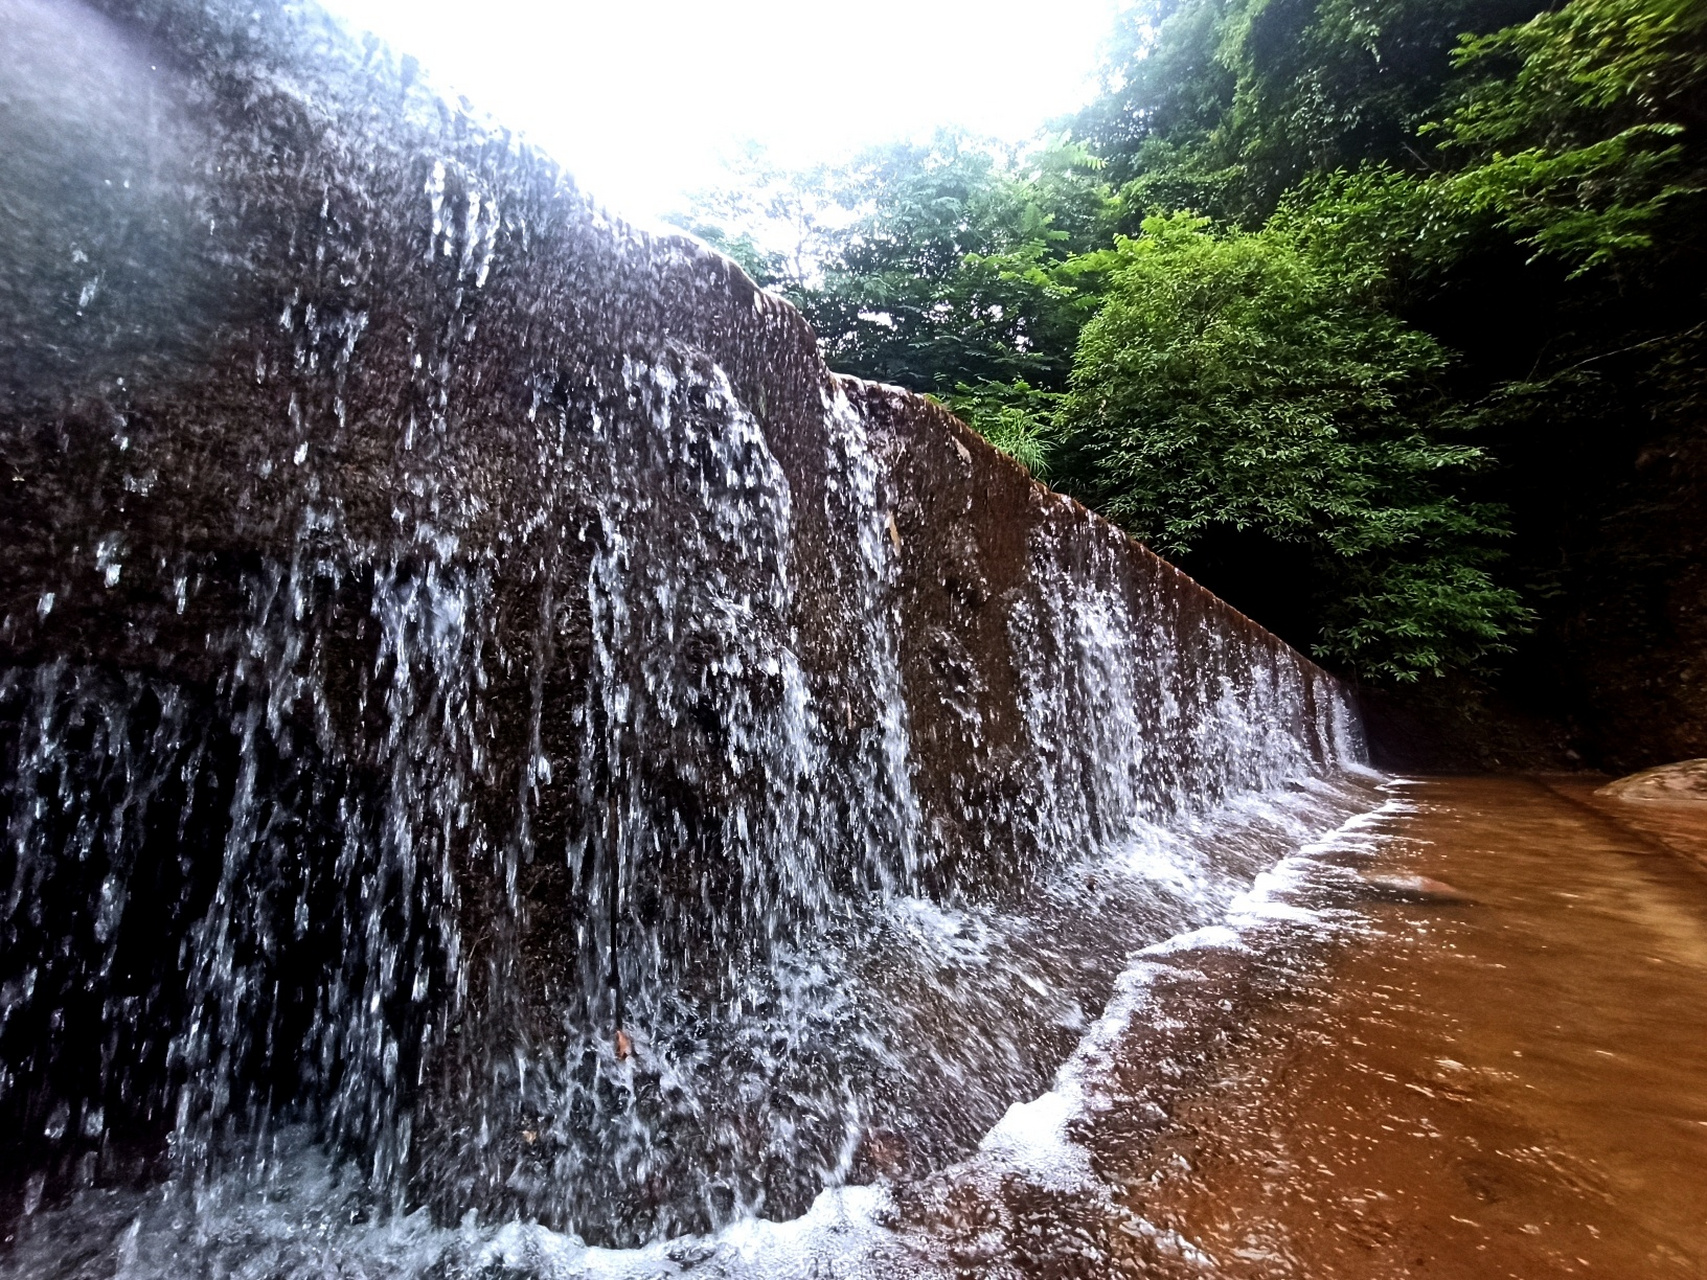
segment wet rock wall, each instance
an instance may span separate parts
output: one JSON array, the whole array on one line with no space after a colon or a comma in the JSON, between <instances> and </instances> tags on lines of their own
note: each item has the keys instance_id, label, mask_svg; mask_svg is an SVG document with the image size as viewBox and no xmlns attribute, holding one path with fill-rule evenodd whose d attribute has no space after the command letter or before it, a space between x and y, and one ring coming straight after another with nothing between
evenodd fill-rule
<instances>
[{"instance_id":1,"label":"wet rock wall","mask_svg":"<svg viewBox=\"0 0 1707 1280\"><path fill-rule=\"evenodd\" d=\"M653 1199L641 1235L711 1223L740 1209L733 1201L666 1213L680 1177L618 1081L613 1032L753 1008L777 950L808 947L862 901L903 894L949 903L1011 894L1089 841L1353 761L1361 750L1342 691L1318 669L1083 509L1041 487L933 404L830 374L802 318L713 252L613 220L522 139L431 92L412 65L305 8L160 0L6 0L0 67L0 465L0 984L0 1127L22 1201L88 1181L265 1171L266 1135L288 1121L353 1154L382 1199L580 1221L613 1194L594 1168ZM814 1149L835 1147L837 1119L792 1117ZM736 1133L720 1160L745 1169L759 1140Z\"/></svg>"}]
</instances>

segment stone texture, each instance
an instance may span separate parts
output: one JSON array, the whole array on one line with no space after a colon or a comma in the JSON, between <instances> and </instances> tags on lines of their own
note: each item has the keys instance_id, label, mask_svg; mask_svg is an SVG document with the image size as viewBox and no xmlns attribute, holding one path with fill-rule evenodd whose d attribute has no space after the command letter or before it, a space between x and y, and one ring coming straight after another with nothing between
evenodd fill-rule
<instances>
[{"instance_id":1,"label":"stone texture","mask_svg":"<svg viewBox=\"0 0 1707 1280\"><path fill-rule=\"evenodd\" d=\"M47 1164L69 1179L96 1136L113 1168L156 1169L164 1132L206 1157L281 1108L295 1108L389 1182L453 1217L469 1206L563 1220L549 1168L522 1178L544 1106L516 1062L573 1032L602 1053L638 992L702 982L876 890L1000 898L1069 848L1142 814L1160 817L1336 766L1359 755L1355 721L1332 678L1115 529L1042 486L929 401L832 375L802 317L702 245L614 221L521 139L437 97L382 47L358 44L313 9L167 0L10 0L0 67L0 209L11 252L0 269L0 731L10 904L0 945L0 978L23 992L0 1021L0 1119L16 1170Z\"/></svg>"},{"instance_id":2,"label":"stone texture","mask_svg":"<svg viewBox=\"0 0 1707 1280\"><path fill-rule=\"evenodd\" d=\"M1707 804L1707 759L1694 759L1651 768L1619 779L1596 790L1595 795L1627 802L1646 803Z\"/></svg>"}]
</instances>

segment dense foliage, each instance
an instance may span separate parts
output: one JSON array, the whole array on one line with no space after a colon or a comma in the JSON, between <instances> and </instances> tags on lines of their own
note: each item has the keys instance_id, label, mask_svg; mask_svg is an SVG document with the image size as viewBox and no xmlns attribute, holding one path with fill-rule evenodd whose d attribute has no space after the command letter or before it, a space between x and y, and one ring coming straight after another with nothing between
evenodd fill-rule
<instances>
[{"instance_id":1,"label":"dense foliage","mask_svg":"<svg viewBox=\"0 0 1707 1280\"><path fill-rule=\"evenodd\" d=\"M1372 674L1401 678L1475 661L1525 616L1515 594L1492 583L1484 568L1489 540L1503 532L1500 512L1454 494L1454 480L1481 461L1480 450L1462 441L1468 422L1439 384L1450 359L1439 343L1379 306L1380 280L1285 226L1217 236L1205 219L1179 214L1146 218L1140 237L1121 240L1107 256L1105 302L1083 330L1062 421L1072 423L1087 461L1085 480L1105 511L1165 554L1189 555L1219 534L1237 555L1247 568L1286 584L1315 617L1317 652ZM1279 565L1263 544L1298 549ZM1249 599L1250 572L1239 576Z\"/></svg>"},{"instance_id":2,"label":"dense foliage","mask_svg":"<svg viewBox=\"0 0 1707 1280\"><path fill-rule=\"evenodd\" d=\"M1091 502L1285 636L1359 676L1401 683L1440 672L1492 671L1529 632L1568 629L1567 604L1619 577L1676 574L1653 514L1635 520L1641 466L1696 457L1707 368L1707 82L1707 5L1698 0L1578 0L1545 9L1535 0L1152 0L1128 12L1111 43L1103 96L1060 134L1019 155L952 135L783 182L814 239L811 253L748 259L766 281L792 295L818 327L833 366L939 395L1026 466ZM750 250L717 228L753 225L728 199L701 231Z\"/></svg>"}]
</instances>

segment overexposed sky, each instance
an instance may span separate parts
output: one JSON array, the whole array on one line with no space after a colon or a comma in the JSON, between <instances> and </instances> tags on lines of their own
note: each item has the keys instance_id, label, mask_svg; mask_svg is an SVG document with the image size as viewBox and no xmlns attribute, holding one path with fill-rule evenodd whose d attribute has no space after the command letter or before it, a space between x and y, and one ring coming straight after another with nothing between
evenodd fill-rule
<instances>
[{"instance_id":1,"label":"overexposed sky","mask_svg":"<svg viewBox=\"0 0 1707 1280\"><path fill-rule=\"evenodd\" d=\"M750 140L763 144L778 162L793 166L838 159L865 145L925 135L947 124L1016 142L1089 99L1099 46L1112 23L1119 0L861 0L855 4L763 0L324 0L333 11L419 59L435 84L459 93L554 154L590 192L617 212L649 222L683 206L685 194L719 180L719 160Z\"/></svg>"}]
</instances>

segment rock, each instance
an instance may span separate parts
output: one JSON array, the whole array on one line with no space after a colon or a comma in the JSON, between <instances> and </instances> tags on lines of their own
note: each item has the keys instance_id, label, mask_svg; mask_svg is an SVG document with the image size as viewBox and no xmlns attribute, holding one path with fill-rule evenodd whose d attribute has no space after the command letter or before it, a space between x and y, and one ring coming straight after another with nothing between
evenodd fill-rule
<instances>
[{"instance_id":1,"label":"rock","mask_svg":"<svg viewBox=\"0 0 1707 1280\"><path fill-rule=\"evenodd\" d=\"M878 1128L867 1131L855 1151L850 1165L849 1182L855 1185L866 1185L880 1178L898 1180L913 1172L913 1161L910 1141L904 1134L888 1129Z\"/></svg>"},{"instance_id":2,"label":"rock","mask_svg":"<svg viewBox=\"0 0 1707 1280\"><path fill-rule=\"evenodd\" d=\"M0 341L0 808L14 893L0 932L0 1169L63 1168L107 1126L193 1173L281 1113L314 1115L327 1145L361 1153L375 1183L454 1222L469 1206L633 1241L653 1226L626 1213L624 1098L669 1140L652 1175L708 1230L698 1151L736 1129L699 1098L636 1087L669 1031L646 1012L642 1055L619 1033L620 1072L597 1077L623 1011L681 1007L679 1034L708 1035L774 949L815 937L878 892L945 898L1010 893L1110 832L1362 758L1361 729L1339 682L1078 503L1046 489L934 402L832 373L803 317L702 244L623 225L515 134L435 95L410 61L358 41L314 5L267 0L36 0L12 9L0 56ZM804 1211L840 1125L791 1160L769 1159L760 1127L726 1163L772 1211ZM597 1120L537 1126L584 1092L600 1098ZM560 1141L574 1180L541 1172Z\"/></svg>"},{"instance_id":3,"label":"rock","mask_svg":"<svg viewBox=\"0 0 1707 1280\"><path fill-rule=\"evenodd\" d=\"M1464 904L1473 901L1466 894L1446 882L1431 877L1410 873L1382 873L1362 876L1364 882L1373 892L1369 895L1379 900L1411 903Z\"/></svg>"},{"instance_id":4,"label":"rock","mask_svg":"<svg viewBox=\"0 0 1707 1280\"><path fill-rule=\"evenodd\" d=\"M1707 758L1698 758L1652 768L1626 776L1598 789L1594 795L1610 799L1629 802L1692 804L1707 803Z\"/></svg>"}]
</instances>

